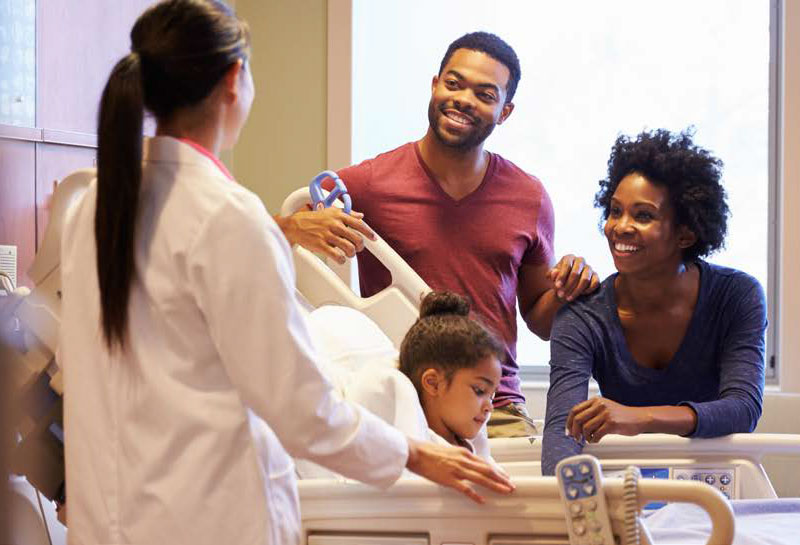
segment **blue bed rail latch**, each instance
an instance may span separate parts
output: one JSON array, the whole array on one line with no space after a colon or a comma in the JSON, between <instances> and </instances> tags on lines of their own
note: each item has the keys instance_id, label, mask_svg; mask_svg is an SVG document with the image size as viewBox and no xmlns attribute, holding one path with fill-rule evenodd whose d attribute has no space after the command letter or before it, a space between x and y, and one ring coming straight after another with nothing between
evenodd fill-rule
<instances>
[{"instance_id":1,"label":"blue bed rail latch","mask_svg":"<svg viewBox=\"0 0 800 545\"><path fill-rule=\"evenodd\" d=\"M346 214L350 214L352 206L350 196L344 183L334 171L326 170L317 175L309 184L309 190L312 202L312 209L316 210L321 203L325 208L331 207L336 199L340 197L344 205L343 209ZM336 184L331 192L325 198L322 187L322 182L329 178Z\"/></svg>"}]
</instances>

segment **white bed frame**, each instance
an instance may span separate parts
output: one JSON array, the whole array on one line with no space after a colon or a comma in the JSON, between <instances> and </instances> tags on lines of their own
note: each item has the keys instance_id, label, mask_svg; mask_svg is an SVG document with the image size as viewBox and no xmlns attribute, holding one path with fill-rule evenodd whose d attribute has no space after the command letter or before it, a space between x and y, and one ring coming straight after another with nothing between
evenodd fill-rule
<instances>
[{"instance_id":1,"label":"white bed frame","mask_svg":"<svg viewBox=\"0 0 800 545\"><path fill-rule=\"evenodd\" d=\"M487 504L478 505L456 493L425 481L415 479L401 480L386 491L379 492L365 485L323 480L300 481L299 485L302 510L304 545L542 545L568 544L565 514L554 477L528 477L515 479L517 488L513 494L506 496L487 494ZM730 505L718 491L697 481L639 480L638 497L639 508L652 501L676 501L696 504L707 512L712 522L712 531L706 543L717 545L732 544L734 532L734 520ZM623 479L606 479L603 486L608 504L614 535L624 534ZM652 541L645 527L639 523L642 544L650 545Z\"/></svg>"},{"instance_id":2,"label":"white bed frame","mask_svg":"<svg viewBox=\"0 0 800 545\"><path fill-rule=\"evenodd\" d=\"M584 451L602 460L605 475L613 475L630 465L639 466L648 476L654 474L672 479L705 480L731 499L775 499L777 495L762 464L764 455L800 456L800 435L788 434L737 434L711 439L693 439L663 434L646 434L634 437L615 435L606 436L600 443L586 445ZM541 435L530 438L504 439L490 439L492 455L512 474L529 476L541 475Z\"/></svg>"}]
</instances>

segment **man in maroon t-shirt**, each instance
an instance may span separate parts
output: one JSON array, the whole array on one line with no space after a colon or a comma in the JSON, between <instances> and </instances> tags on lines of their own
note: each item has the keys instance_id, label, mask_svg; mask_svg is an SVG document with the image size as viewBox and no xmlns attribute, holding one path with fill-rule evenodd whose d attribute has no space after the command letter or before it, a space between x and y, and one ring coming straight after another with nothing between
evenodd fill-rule
<instances>
[{"instance_id":1,"label":"man in maroon t-shirt","mask_svg":"<svg viewBox=\"0 0 800 545\"><path fill-rule=\"evenodd\" d=\"M498 155L484 151L483 142L514 111L512 101L520 75L519 62L512 48L493 34L478 32L465 35L450 45L432 82L428 131L422 139L340 171L355 206L366 215L370 224L433 289L453 291L469 297L480 316L506 342L506 356L489 426L489 437L529 435L536 432L524 406L516 359L516 298L529 329L543 339L548 339L554 315L563 303L582 293L598 288L598 276L579 258L564 256L556 266L553 245L554 222L552 204L541 182ZM360 214L347 216L335 208L276 219L289 240L341 260L364 247L359 233L372 237ZM369 296L390 285L389 272L368 252L359 253L359 272L362 295Z\"/></svg>"}]
</instances>

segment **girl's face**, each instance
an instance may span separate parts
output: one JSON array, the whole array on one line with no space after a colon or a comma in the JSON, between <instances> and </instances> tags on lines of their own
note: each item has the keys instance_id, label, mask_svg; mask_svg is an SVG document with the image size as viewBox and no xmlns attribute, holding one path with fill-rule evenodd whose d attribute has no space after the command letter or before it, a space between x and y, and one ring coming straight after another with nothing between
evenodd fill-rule
<instances>
[{"instance_id":1,"label":"girl's face","mask_svg":"<svg viewBox=\"0 0 800 545\"><path fill-rule=\"evenodd\" d=\"M452 443L457 443L456 438L471 439L476 436L491 414L493 397L499 386L502 372L500 363L496 357L489 356L479 361L474 367L457 370L448 384L443 373L435 369L429 369L423 374L424 406L429 426L438 434Z\"/></svg>"}]
</instances>

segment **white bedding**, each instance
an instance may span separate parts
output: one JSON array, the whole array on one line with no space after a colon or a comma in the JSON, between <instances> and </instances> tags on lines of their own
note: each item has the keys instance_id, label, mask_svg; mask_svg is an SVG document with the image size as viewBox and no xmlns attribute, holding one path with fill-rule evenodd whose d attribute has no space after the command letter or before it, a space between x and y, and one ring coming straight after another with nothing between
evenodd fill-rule
<instances>
[{"instance_id":1,"label":"white bedding","mask_svg":"<svg viewBox=\"0 0 800 545\"><path fill-rule=\"evenodd\" d=\"M734 545L794 545L800 542L800 499L778 499L774 500L735 500L731 502L736 522ZM707 514L699 507L691 504L672 503L662 508L647 517L645 523L653 538L653 542L659 545L677 545L705 543L710 533L710 521Z\"/></svg>"}]
</instances>

